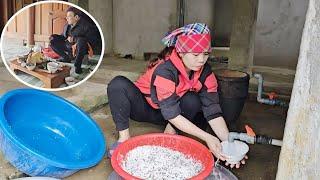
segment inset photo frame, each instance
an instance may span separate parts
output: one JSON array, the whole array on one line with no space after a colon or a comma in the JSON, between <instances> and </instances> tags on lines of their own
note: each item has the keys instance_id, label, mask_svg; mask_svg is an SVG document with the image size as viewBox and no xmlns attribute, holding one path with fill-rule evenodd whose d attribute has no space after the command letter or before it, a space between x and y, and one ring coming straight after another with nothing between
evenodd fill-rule
<instances>
[{"instance_id":1,"label":"inset photo frame","mask_svg":"<svg viewBox=\"0 0 320 180\"><path fill-rule=\"evenodd\" d=\"M71 3L62 1L43 1L31 4L23 8L13 15L2 30L1 39L1 55L5 65L10 72L17 80L30 87L37 89L51 91L56 91L68 89L76 86L84 82L93 75L98 68L103 58L105 46L104 37L100 26L94 18L86 11L80 7Z\"/></svg>"}]
</instances>

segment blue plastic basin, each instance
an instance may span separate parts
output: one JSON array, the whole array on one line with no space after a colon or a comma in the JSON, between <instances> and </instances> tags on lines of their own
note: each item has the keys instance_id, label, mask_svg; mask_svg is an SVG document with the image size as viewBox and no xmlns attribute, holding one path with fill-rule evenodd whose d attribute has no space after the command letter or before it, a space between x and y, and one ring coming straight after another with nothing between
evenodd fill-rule
<instances>
[{"instance_id":1,"label":"blue plastic basin","mask_svg":"<svg viewBox=\"0 0 320 180\"><path fill-rule=\"evenodd\" d=\"M62 178L71 175L79 170L91 167L97 164L103 157L106 150L106 144L103 134L97 124L84 112L76 106L60 97L47 92L31 89L19 89L8 92L1 97L0 102L0 148L6 159L19 170L31 176L46 176L58 178Z\"/></svg>"}]
</instances>

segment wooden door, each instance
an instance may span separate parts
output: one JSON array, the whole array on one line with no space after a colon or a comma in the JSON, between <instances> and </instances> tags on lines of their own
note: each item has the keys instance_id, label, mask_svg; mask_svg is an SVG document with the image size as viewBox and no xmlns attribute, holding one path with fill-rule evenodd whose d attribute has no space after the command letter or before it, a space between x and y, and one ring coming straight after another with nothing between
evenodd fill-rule
<instances>
[{"instance_id":1,"label":"wooden door","mask_svg":"<svg viewBox=\"0 0 320 180\"><path fill-rule=\"evenodd\" d=\"M66 11L69 6L64 4L53 4L53 10L50 15L51 15L52 29L52 34L61 34L62 31L65 24L67 23L66 18Z\"/></svg>"},{"instance_id":2,"label":"wooden door","mask_svg":"<svg viewBox=\"0 0 320 180\"><path fill-rule=\"evenodd\" d=\"M11 16L19 10L24 7L32 3L40 1L41 0L1 0L0 3L0 27L1 31Z\"/></svg>"},{"instance_id":3,"label":"wooden door","mask_svg":"<svg viewBox=\"0 0 320 180\"><path fill-rule=\"evenodd\" d=\"M61 34L63 30L63 28L66 23L66 11L69 6L64 4L56 3L51 3L47 4L43 4L38 7L36 7L36 16L35 23L36 21L35 30L35 41L42 42L48 42L49 40L49 36L52 34Z\"/></svg>"},{"instance_id":4,"label":"wooden door","mask_svg":"<svg viewBox=\"0 0 320 180\"><path fill-rule=\"evenodd\" d=\"M34 25L34 42L40 42L41 44L45 44L49 42L49 36L52 34L62 34L63 28L66 23L66 11L69 6L64 4L58 3L48 3L35 6ZM23 11L11 21L7 29L6 35L10 37L18 38L25 42L27 39L26 33L27 29L27 24L28 18L27 11ZM15 8L19 8L21 6L19 3L15 5Z\"/></svg>"}]
</instances>

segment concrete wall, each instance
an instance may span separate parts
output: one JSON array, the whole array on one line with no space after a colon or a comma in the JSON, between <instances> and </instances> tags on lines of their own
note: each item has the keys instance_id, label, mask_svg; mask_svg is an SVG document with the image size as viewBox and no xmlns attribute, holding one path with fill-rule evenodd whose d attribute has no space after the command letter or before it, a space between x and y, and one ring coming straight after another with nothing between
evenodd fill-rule
<instances>
[{"instance_id":1,"label":"concrete wall","mask_svg":"<svg viewBox=\"0 0 320 180\"><path fill-rule=\"evenodd\" d=\"M297 63L300 43L302 31L305 20L305 16L307 8L308 0L259 0L258 13L254 49L254 65L274 67L280 67L290 69L295 69Z\"/></svg>"},{"instance_id":2,"label":"concrete wall","mask_svg":"<svg viewBox=\"0 0 320 180\"><path fill-rule=\"evenodd\" d=\"M164 47L161 43L161 40L165 33L176 28L177 22L177 0L141 0L137 1L129 0L113 0L113 16L114 48L114 52L122 54L132 54L135 56L142 57L144 52L158 52Z\"/></svg>"},{"instance_id":3,"label":"concrete wall","mask_svg":"<svg viewBox=\"0 0 320 180\"><path fill-rule=\"evenodd\" d=\"M232 0L215 0L215 6L214 25L214 42L215 42L214 46L221 46L226 47L230 46L230 41L232 29L232 21L233 11L232 4Z\"/></svg>"},{"instance_id":4,"label":"concrete wall","mask_svg":"<svg viewBox=\"0 0 320 180\"><path fill-rule=\"evenodd\" d=\"M113 30L112 25L113 27L112 4L112 0L96 0L92 1L89 1L89 6L88 4L89 12L98 22L100 26L104 36L105 44L105 53L112 53L113 51Z\"/></svg>"},{"instance_id":5,"label":"concrete wall","mask_svg":"<svg viewBox=\"0 0 320 180\"><path fill-rule=\"evenodd\" d=\"M233 8L232 29L230 43L230 49L228 57L229 57L228 68L233 69L250 72L250 68L253 63L253 53L254 37L256 24L256 20L258 5L258 0L233 0L232 3Z\"/></svg>"},{"instance_id":6,"label":"concrete wall","mask_svg":"<svg viewBox=\"0 0 320 180\"><path fill-rule=\"evenodd\" d=\"M186 24L198 22L206 23L212 31L213 37L214 46L230 46L230 39L232 27L232 0L196 0L198 1L190 0L185 0L185 15L184 19Z\"/></svg>"},{"instance_id":7,"label":"concrete wall","mask_svg":"<svg viewBox=\"0 0 320 180\"><path fill-rule=\"evenodd\" d=\"M112 45L113 35L113 30L112 25L113 27L112 8L112 0L90 0L92 1L86 0L69 0L69 2L73 3L81 7L87 11L96 19L100 26L104 36L105 46L105 53L112 53L113 51Z\"/></svg>"},{"instance_id":8,"label":"concrete wall","mask_svg":"<svg viewBox=\"0 0 320 180\"><path fill-rule=\"evenodd\" d=\"M90 0L68 0L68 2L70 2L79 6L84 9L88 11L89 2L88 1Z\"/></svg>"},{"instance_id":9,"label":"concrete wall","mask_svg":"<svg viewBox=\"0 0 320 180\"><path fill-rule=\"evenodd\" d=\"M187 24L198 22L199 23L206 23L212 31L214 28L214 20L215 0L196 0L198 1L190 0L185 0L185 6L184 23Z\"/></svg>"},{"instance_id":10,"label":"concrete wall","mask_svg":"<svg viewBox=\"0 0 320 180\"><path fill-rule=\"evenodd\" d=\"M320 4L320 0L310 0L305 26L303 32L298 63L296 73L294 85L284 133L283 144L278 165L277 180L290 179L316 180L320 179L320 163L319 165L320 155L319 151L320 147L320 121L320 100L319 96L320 92L320 83L319 79L320 63L319 59L320 55Z\"/></svg>"}]
</instances>

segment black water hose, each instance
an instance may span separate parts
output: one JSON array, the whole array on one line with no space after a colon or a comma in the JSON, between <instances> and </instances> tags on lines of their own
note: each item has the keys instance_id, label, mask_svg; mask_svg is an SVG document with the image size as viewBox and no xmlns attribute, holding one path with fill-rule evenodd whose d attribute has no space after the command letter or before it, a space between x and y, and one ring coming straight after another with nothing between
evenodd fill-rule
<instances>
[{"instance_id":1,"label":"black water hose","mask_svg":"<svg viewBox=\"0 0 320 180\"><path fill-rule=\"evenodd\" d=\"M282 140L280 140L274 139L268 136L262 135L251 136L245 133L230 132L228 137L228 141L231 142L235 141L233 140L238 140L246 142L250 144L256 144L254 143L261 144L265 144L269 145L282 146Z\"/></svg>"},{"instance_id":2,"label":"black water hose","mask_svg":"<svg viewBox=\"0 0 320 180\"><path fill-rule=\"evenodd\" d=\"M267 136L261 135L256 135L255 139L255 143L262 144L271 144L272 142L272 138Z\"/></svg>"},{"instance_id":3,"label":"black water hose","mask_svg":"<svg viewBox=\"0 0 320 180\"><path fill-rule=\"evenodd\" d=\"M278 146L282 146L282 141L280 140L274 139L270 137L263 135L256 135L255 138L255 143L260 144L274 145Z\"/></svg>"}]
</instances>

